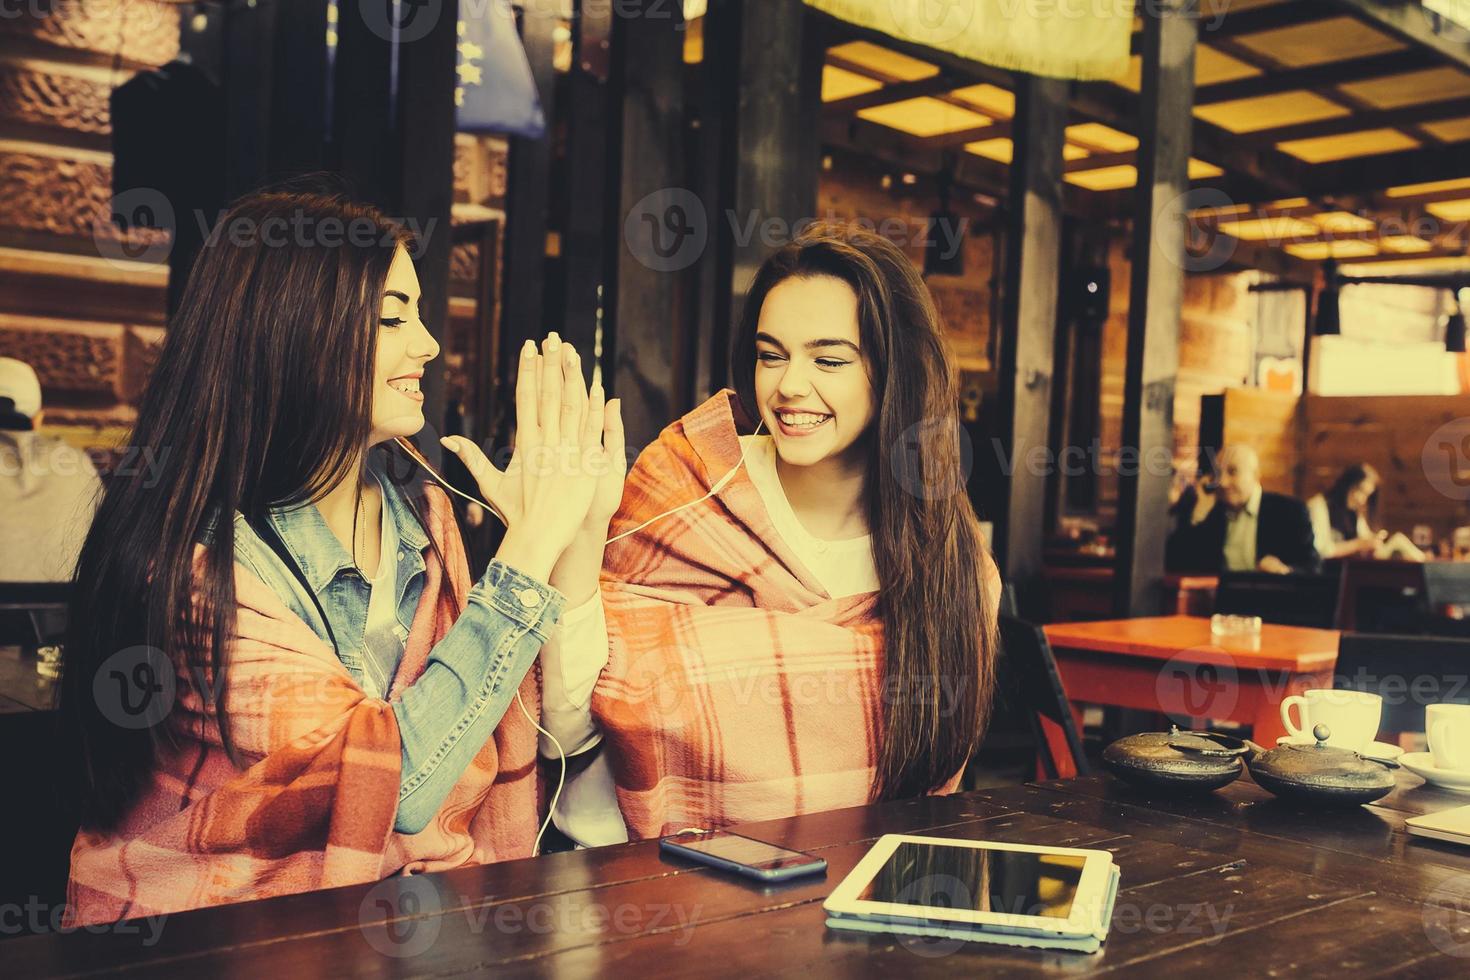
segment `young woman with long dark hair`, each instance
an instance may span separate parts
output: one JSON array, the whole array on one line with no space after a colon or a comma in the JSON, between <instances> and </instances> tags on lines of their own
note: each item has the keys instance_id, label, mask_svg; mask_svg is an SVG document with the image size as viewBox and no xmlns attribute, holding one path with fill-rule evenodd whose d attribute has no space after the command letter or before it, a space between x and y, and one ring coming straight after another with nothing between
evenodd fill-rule
<instances>
[{"instance_id":1,"label":"young woman with long dark hair","mask_svg":"<svg viewBox=\"0 0 1470 980\"><path fill-rule=\"evenodd\" d=\"M566 593L574 610L543 653L544 724L581 763L555 819L575 840L587 844L953 790L982 736L992 698L999 582L966 491L961 452L956 378L947 360L939 315L919 274L903 252L881 236L828 224L813 228L771 256L753 278L734 350L735 392L722 392L664 431L633 467L603 561L608 526L598 505L567 555ZM768 434L739 435L757 421Z\"/></svg>"},{"instance_id":2,"label":"young woman with long dark hair","mask_svg":"<svg viewBox=\"0 0 1470 980\"><path fill-rule=\"evenodd\" d=\"M1399 531L1391 535L1386 530L1374 529L1381 482L1380 473L1369 463L1347 465L1325 493L1315 495L1307 501L1317 549L1324 559L1356 557L1396 558L1421 562L1426 560L1425 554Z\"/></svg>"},{"instance_id":3,"label":"young woman with long dark hair","mask_svg":"<svg viewBox=\"0 0 1470 980\"><path fill-rule=\"evenodd\" d=\"M74 923L104 922L531 854L538 824L534 726L511 702L519 695L534 712L540 689L528 672L565 599L547 581L603 482L622 483L602 444L621 458L619 412L584 386L575 351L550 337L540 352L529 342L519 363L517 448L506 473L481 468L481 490L508 520L504 542L480 581L472 582L446 494L419 478L397 440L424 427L420 378L440 348L421 319L410 237L375 209L317 185L300 183L250 195L227 212L199 254L139 410L132 441L159 461L150 478L117 476L109 484L79 559L62 691L64 718L77 743L76 790L82 825L72 852L69 911Z\"/></svg>"}]
</instances>

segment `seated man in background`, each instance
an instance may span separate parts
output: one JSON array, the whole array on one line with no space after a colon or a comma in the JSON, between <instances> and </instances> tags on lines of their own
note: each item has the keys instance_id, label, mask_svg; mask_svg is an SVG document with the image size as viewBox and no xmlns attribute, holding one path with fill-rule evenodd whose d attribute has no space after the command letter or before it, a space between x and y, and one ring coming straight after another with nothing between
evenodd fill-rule
<instances>
[{"instance_id":1,"label":"seated man in background","mask_svg":"<svg viewBox=\"0 0 1470 980\"><path fill-rule=\"evenodd\" d=\"M1289 496L1263 491L1259 477L1259 458L1252 447L1241 445L1224 448L1217 461L1218 478L1214 482L1206 472L1195 483L1193 495L1180 498L1175 529L1168 538L1165 561L1170 571L1259 571L1279 574L1318 572L1321 560L1315 546L1312 526L1306 506Z\"/></svg>"},{"instance_id":2,"label":"seated man in background","mask_svg":"<svg viewBox=\"0 0 1470 980\"><path fill-rule=\"evenodd\" d=\"M36 374L25 362L0 356L0 582L63 582L71 579L79 551L91 523L101 488L97 471L86 454L64 442L37 432L42 417L41 390ZM64 614L58 613L34 624L40 640L49 639L65 628Z\"/></svg>"}]
</instances>

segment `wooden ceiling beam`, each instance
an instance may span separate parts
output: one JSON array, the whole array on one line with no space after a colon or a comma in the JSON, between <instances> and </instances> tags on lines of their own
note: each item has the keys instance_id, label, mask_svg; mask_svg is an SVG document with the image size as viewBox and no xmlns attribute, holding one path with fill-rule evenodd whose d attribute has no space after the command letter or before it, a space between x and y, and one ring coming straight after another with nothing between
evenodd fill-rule
<instances>
[{"instance_id":1,"label":"wooden ceiling beam","mask_svg":"<svg viewBox=\"0 0 1470 980\"><path fill-rule=\"evenodd\" d=\"M1303 89L1311 90L1410 72L1424 67L1424 58L1421 52L1411 49L1305 67L1278 70L1262 69L1264 74L1197 87L1196 105L1206 105Z\"/></svg>"},{"instance_id":2,"label":"wooden ceiling beam","mask_svg":"<svg viewBox=\"0 0 1470 980\"><path fill-rule=\"evenodd\" d=\"M1008 120L1001 120L986 126L971 128L921 139L921 145L927 148L936 149L950 148L978 141L1000 138L1011 138L1013 131L1012 121Z\"/></svg>"},{"instance_id":3,"label":"wooden ceiling beam","mask_svg":"<svg viewBox=\"0 0 1470 980\"><path fill-rule=\"evenodd\" d=\"M1284 141L1339 135L1386 127L1401 127L1470 116L1470 98L1459 98L1438 102L1388 109L1357 112L1349 116L1299 123L1241 134L1236 137L1242 144L1258 147L1273 146Z\"/></svg>"},{"instance_id":4,"label":"wooden ceiling beam","mask_svg":"<svg viewBox=\"0 0 1470 980\"><path fill-rule=\"evenodd\" d=\"M1299 179L1299 194L1310 197L1344 193L1378 191L1388 187L1436 181L1470 176L1470 141L1354 158L1307 167Z\"/></svg>"},{"instance_id":5,"label":"wooden ceiling beam","mask_svg":"<svg viewBox=\"0 0 1470 980\"><path fill-rule=\"evenodd\" d=\"M910 99L943 95L955 88L961 87L965 84L942 72L937 75L917 80L886 83L879 89L824 103L823 114L841 116L854 114L863 109L905 101ZM850 71L861 66L838 63L844 59L829 56L829 62ZM869 77L873 77L872 73L861 72Z\"/></svg>"},{"instance_id":6,"label":"wooden ceiling beam","mask_svg":"<svg viewBox=\"0 0 1470 980\"><path fill-rule=\"evenodd\" d=\"M1366 24L1389 35L1431 52L1442 60L1470 70L1470 46L1464 42L1470 34L1470 28L1454 31L1437 30L1419 3L1385 3L1380 0L1328 0L1334 7L1351 14Z\"/></svg>"}]
</instances>

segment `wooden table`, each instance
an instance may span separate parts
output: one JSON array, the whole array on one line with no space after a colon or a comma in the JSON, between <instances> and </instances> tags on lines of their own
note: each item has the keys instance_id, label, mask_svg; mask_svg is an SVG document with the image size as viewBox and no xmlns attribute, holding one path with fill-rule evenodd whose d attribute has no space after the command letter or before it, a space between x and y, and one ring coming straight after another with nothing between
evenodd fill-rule
<instances>
[{"instance_id":1,"label":"wooden table","mask_svg":"<svg viewBox=\"0 0 1470 980\"><path fill-rule=\"evenodd\" d=\"M122 971L149 976L456 976L474 972L513 976L883 976L1068 975L1105 971L1126 976L1453 976L1470 970L1470 869L1470 850L1407 837L1404 817L1467 801L1419 786L1418 778L1404 773L1401 789L1377 805L1324 814L1282 804L1245 779L1199 799L1148 796L1102 776L849 809L743 826L741 832L821 855L830 863L828 876L771 888L659 856L655 842L641 842L179 914L136 931L36 936L0 942L10 976L33 977ZM1108 941L1096 955L869 937L826 930L821 902L882 833L927 833L958 838L1106 848L1121 867L1122 885Z\"/></svg>"},{"instance_id":2,"label":"wooden table","mask_svg":"<svg viewBox=\"0 0 1470 980\"><path fill-rule=\"evenodd\" d=\"M1053 624L1043 627L1055 654L1063 684L1080 722L1080 705L1094 704L1155 711L1178 717L1225 720L1251 725L1254 739L1269 747L1286 731L1280 720L1280 702L1286 697L1310 688L1331 687L1339 636L1338 631L1264 624L1259 638L1213 638L1208 617L1167 616L1094 622Z\"/></svg>"}]
</instances>

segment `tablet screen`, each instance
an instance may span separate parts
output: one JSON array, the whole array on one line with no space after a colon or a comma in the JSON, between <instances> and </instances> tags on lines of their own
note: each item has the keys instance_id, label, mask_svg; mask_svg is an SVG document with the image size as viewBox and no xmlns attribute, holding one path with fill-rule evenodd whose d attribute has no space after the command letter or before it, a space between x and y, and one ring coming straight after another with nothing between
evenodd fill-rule
<instances>
[{"instance_id":1,"label":"tablet screen","mask_svg":"<svg viewBox=\"0 0 1470 980\"><path fill-rule=\"evenodd\" d=\"M1064 919L1069 918L1086 859L1083 855L1021 852L988 848L901 842L858 897L866 901L933 908L958 909Z\"/></svg>"}]
</instances>

